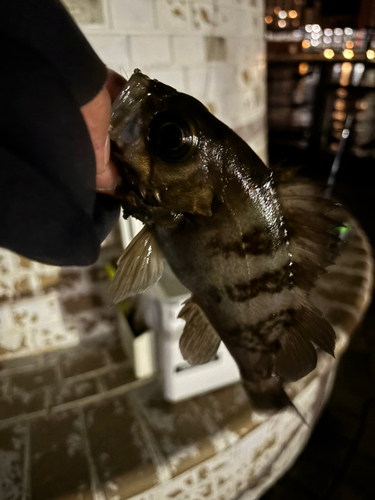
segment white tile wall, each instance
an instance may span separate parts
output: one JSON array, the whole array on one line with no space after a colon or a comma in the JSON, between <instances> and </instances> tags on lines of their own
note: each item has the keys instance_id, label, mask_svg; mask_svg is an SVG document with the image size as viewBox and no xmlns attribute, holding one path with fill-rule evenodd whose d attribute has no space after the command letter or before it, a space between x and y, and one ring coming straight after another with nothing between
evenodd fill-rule
<instances>
[{"instance_id":1,"label":"white tile wall","mask_svg":"<svg viewBox=\"0 0 375 500\"><path fill-rule=\"evenodd\" d=\"M186 92L186 87L185 83L184 72L181 68L169 69L165 69L153 67L146 71L150 77L160 81L176 89L181 92Z\"/></svg>"},{"instance_id":2,"label":"white tile wall","mask_svg":"<svg viewBox=\"0 0 375 500\"><path fill-rule=\"evenodd\" d=\"M158 28L169 33L180 33L181 31L185 32L189 29L190 19L190 9L187 0L170 0L167 2L164 0L156 0L156 22Z\"/></svg>"},{"instance_id":3,"label":"white tile wall","mask_svg":"<svg viewBox=\"0 0 375 500\"><path fill-rule=\"evenodd\" d=\"M172 37L172 43L173 61L175 65L193 66L199 64L203 64L205 61L205 53L204 38L200 36L199 37L190 35L186 36L181 36L177 35Z\"/></svg>"},{"instance_id":4,"label":"white tile wall","mask_svg":"<svg viewBox=\"0 0 375 500\"><path fill-rule=\"evenodd\" d=\"M234 128L259 123L259 133L249 139L249 144L265 158L266 145L265 114L265 53L263 12L265 0L102 0L103 25L82 23L81 27L96 51L108 66L129 76L135 68L139 68L147 74L180 90L191 94L200 100L229 126ZM216 59L208 49L213 40L208 37L220 38L220 53ZM69 0L73 14L82 10L80 3L87 5L87 0Z\"/></svg>"},{"instance_id":5,"label":"white tile wall","mask_svg":"<svg viewBox=\"0 0 375 500\"><path fill-rule=\"evenodd\" d=\"M113 69L124 67L127 71L131 71L131 65L129 55L129 37L124 35L87 34L87 38L90 43L95 49L100 58L105 62L107 66Z\"/></svg>"},{"instance_id":6,"label":"white tile wall","mask_svg":"<svg viewBox=\"0 0 375 500\"><path fill-rule=\"evenodd\" d=\"M140 31L144 32L148 30L153 29L155 25L154 4L153 0L109 0L109 15L110 15L113 27L118 30L122 30L134 32Z\"/></svg>"},{"instance_id":7,"label":"white tile wall","mask_svg":"<svg viewBox=\"0 0 375 500\"><path fill-rule=\"evenodd\" d=\"M134 67L142 68L142 66L170 66L171 62L171 54L169 37L165 35L150 36L144 35L132 35L130 41L131 60Z\"/></svg>"}]
</instances>

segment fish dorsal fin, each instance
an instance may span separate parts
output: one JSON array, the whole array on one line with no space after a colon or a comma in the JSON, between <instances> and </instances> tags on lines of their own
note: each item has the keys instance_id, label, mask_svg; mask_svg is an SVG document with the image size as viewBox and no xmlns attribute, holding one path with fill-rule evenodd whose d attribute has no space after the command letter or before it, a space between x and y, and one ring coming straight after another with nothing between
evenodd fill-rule
<instances>
[{"instance_id":1,"label":"fish dorsal fin","mask_svg":"<svg viewBox=\"0 0 375 500\"><path fill-rule=\"evenodd\" d=\"M184 319L186 322L179 344L183 358L191 364L194 365L206 363L211 360L216 353L219 347L221 339L198 304L195 302L193 297L184 302L184 306L181 310L178 317Z\"/></svg>"},{"instance_id":2,"label":"fish dorsal fin","mask_svg":"<svg viewBox=\"0 0 375 500\"><path fill-rule=\"evenodd\" d=\"M323 318L319 312L306 303L291 313L292 317L290 322L291 326L287 328L280 340L281 347L277 354L275 362L275 373L284 381L295 381L305 376L316 367L317 359L317 355L316 350L313 344L321 348L334 357L335 340L336 338L335 332L330 324Z\"/></svg>"},{"instance_id":3,"label":"fish dorsal fin","mask_svg":"<svg viewBox=\"0 0 375 500\"><path fill-rule=\"evenodd\" d=\"M307 291L311 289L320 275L324 273L327 266L332 265L339 254L340 240L337 227L345 225L344 213L337 203L329 199L323 197L321 187L306 179L288 179L276 185L282 211L289 244L288 250L291 255L293 279L295 285Z\"/></svg>"},{"instance_id":4,"label":"fish dorsal fin","mask_svg":"<svg viewBox=\"0 0 375 500\"><path fill-rule=\"evenodd\" d=\"M145 226L133 239L130 244L126 247L122 255L118 261L118 267L115 275L111 282L109 289L109 296L113 303L117 303L131 296L142 293L157 283L161 276L163 271L163 257L155 239L150 230Z\"/></svg>"}]
</instances>

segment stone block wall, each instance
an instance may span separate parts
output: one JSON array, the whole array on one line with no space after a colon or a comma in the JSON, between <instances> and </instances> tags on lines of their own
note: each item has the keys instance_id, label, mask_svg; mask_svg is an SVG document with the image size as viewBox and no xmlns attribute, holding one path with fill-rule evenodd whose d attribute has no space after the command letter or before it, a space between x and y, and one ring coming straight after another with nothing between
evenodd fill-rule
<instances>
[{"instance_id":1,"label":"stone block wall","mask_svg":"<svg viewBox=\"0 0 375 500\"><path fill-rule=\"evenodd\" d=\"M265 0L64 0L65 5L78 23L95 50L107 66L129 77L135 68L140 68L146 74L193 96L202 101L216 116L238 132L262 158L266 161L266 70L263 13Z\"/></svg>"},{"instance_id":2,"label":"stone block wall","mask_svg":"<svg viewBox=\"0 0 375 500\"><path fill-rule=\"evenodd\" d=\"M265 93L265 48L263 28L263 0L62 0L97 53L108 66L128 77L135 68L140 68L143 72L199 99L220 119L239 133L262 158L266 160ZM0 360L12 358L79 344L81 340L112 336L115 327L113 312L109 312L103 281L91 280L89 273L73 271L74 279L70 280L71 271L65 269L63 282L59 285L61 269L35 263L0 248ZM100 284L100 305L94 291Z\"/></svg>"}]
</instances>

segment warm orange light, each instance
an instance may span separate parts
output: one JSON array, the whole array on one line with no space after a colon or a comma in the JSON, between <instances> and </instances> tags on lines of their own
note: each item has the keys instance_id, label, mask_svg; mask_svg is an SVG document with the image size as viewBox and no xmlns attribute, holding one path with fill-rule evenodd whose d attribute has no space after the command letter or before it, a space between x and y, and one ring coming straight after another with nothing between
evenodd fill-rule
<instances>
[{"instance_id":1,"label":"warm orange light","mask_svg":"<svg viewBox=\"0 0 375 500\"><path fill-rule=\"evenodd\" d=\"M346 119L346 114L344 112L340 111L335 111L332 113L332 117L334 120L343 121Z\"/></svg>"},{"instance_id":2,"label":"warm orange light","mask_svg":"<svg viewBox=\"0 0 375 500\"><path fill-rule=\"evenodd\" d=\"M333 129L340 131L341 131L343 127L343 123L339 121L334 121L332 124Z\"/></svg>"},{"instance_id":3,"label":"warm orange light","mask_svg":"<svg viewBox=\"0 0 375 500\"><path fill-rule=\"evenodd\" d=\"M345 108L346 104L344 99L336 99L336 101L334 103L334 109L338 110L339 111L343 111Z\"/></svg>"},{"instance_id":4,"label":"warm orange light","mask_svg":"<svg viewBox=\"0 0 375 500\"><path fill-rule=\"evenodd\" d=\"M266 17L265 15L265 20L266 24L270 24L274 21L273 20L272 16L268 15Z\"/></svg>"},{"instance_id":5,"label":"warm orange light","mask_svg":"<svg viewBox=\"0 0 375 500\"><path fill-rule=\"evenodd\" d=\"M326 59L331 59L333 58L335 54L333 50L331 49L325 49L323 53L324 57L328 58Z\"/></svg>"},{"instance_id":6,"label":"warm orange light","mask_svg":"<svg viewBox=\"0 0 375 500\"><path fill-rule=\"evenodd\" d=\"M367 50L366 55L368 59L374 59L375 57L375 51L373 50Z\"/></svg>"},{"instance_id":7,"label":"warm orange light","mask_svg":"<svg viewBox=\"0 0 375 500\"><path fill-rule=\"evenodd\" d=\"M341 86L345 87L349 85L352 68L352 64L349 62L344 62L346 63L342 63L341 68L340 82L339 82Z\"/></svg>"},{"instance_id":8,"label":"warm orange light","mask_svg":"<svg viewBox=\"0 0 375 500\"><path fill-rule=\"evenodd\" d=\"M287 23L286 22L286 21L282 19L283 20L279 20L278 22L278 26L281 28L285 28Z\"/></svg>"},{"instance_id":9,"label":"warm orange light","mask_svg":"<svg viewBox=\"0 0 375 500\"><path fill-rule=\"evenodd\" d=\"M340 89L337 89L336 93L340 98L344 98L347 97L348 93L348 91L347 90L343 88L338 88Z\"/></svg>"},{"instance_id":10,"label":"warm orange light","mask_svg":"<svg viewBox=\"0 0 375 500\"><path fill-rule=\"evenodd\" d=\"M278 6L274 8L274 12L277 16L282 9L281 8L281 7Z\"/></svg>"},{"instance_id":11,"label":"warm orange light","mask_svg":"<svg viewBox=\"0 0 375 500\"><path fill-rule=\"evenodd\" d=\"M361 110L367 110L368 108L368 102L367 102L363 100L361 101L357 101L355 105L356 109Z\"/></svg>"},{"instance_id":12,"label":"warm orange light","mask_svg":"<svg viewBox=\"0 0 375 500\"><path fill-rule=\"evenodd\" d=\"M293 10L290 10L288 13L288 14L291 19L295 19L298 15L297 11Z\"/></svg>"},{"instance_id":13,"label":"warm orange light","mask_svg":"<svg viewBox=\"0 0 375 500\"><path fill-rule=\"evenodd\" d=\"M347 59L351 59L354 57L354 53L353 50L347 49L346 48L343 52L343 56Z\"/></svg>"},{"instance_id":14,"label":"warm orange light","mask_svg":"<svg viewBox=\"0 0 375 500\"><path fill-rule=\"evenodd\" d=\"M308 49L310 46L311 45L309 40L303 40L302 43L302 48L304 49Z\"/></svg>"},{"instance_id":15,"label":"warm orange light","mask_svg":"<svg viewBox=\"0 0 375 500\"><path fill-rule=\"evenodd\" d=\"M351 41L347 41L346 44L346 48L348 49L352 49L354 47L354 43Z\"/></svg>"},{"instance_id":16,"label":"warm orange light","mask_svg":"<svg viewBox=\"0 0 375 500\"><path fill-rule=\"evenodd\" d=\"M308 72L309 68L309 65L307 63L303 62L299 64L298 70L300 75L304 75Z\"/></svg>"}]
</instances>

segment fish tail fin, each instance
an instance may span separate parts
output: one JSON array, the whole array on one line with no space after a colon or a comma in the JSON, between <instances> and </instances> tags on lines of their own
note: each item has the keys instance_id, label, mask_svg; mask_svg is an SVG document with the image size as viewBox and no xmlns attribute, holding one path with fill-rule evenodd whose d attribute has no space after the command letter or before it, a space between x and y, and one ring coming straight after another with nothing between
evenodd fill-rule
<instances>
[{"instance_id":1,"label":"fish tail fin","mask_svg":"<svg viewBox=\"0 0 375 500\"><path fill-rule=\"evenodd\" d=\"M255 410L263 412L273 412L288 408L293 409L297 414L305 425L310 426L302 414L289 397L283 388L281 380L276 377L273 377L256 383L249 380L243 379L243 384L251 403Z\"/></svg>"},{"instance_id":2,"label":"fish tail fin","mask_svg":"<svg viewBox=\"0 0 375 500\"><path fill-rule=\"evenodd\" d=\"M293 404L283 387L281 380L275 377L271 377L257 382L244 378L243 379L243 385L254 408L261 411L278 410L293 406Z\"/></svg>"}]
</instances>

